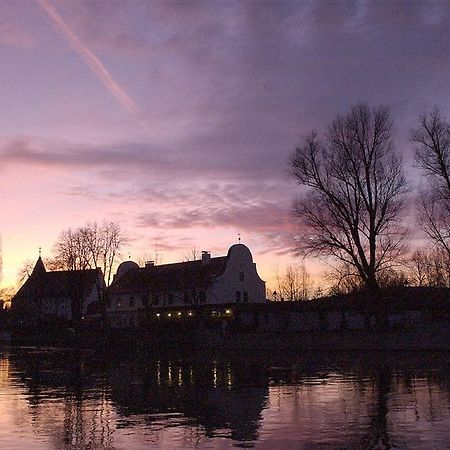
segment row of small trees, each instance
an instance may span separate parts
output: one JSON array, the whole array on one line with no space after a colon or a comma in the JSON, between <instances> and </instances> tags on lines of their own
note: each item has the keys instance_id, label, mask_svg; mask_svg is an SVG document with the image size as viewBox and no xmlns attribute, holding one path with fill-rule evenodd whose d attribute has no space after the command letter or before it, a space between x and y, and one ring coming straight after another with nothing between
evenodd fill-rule
<instances>
[{"instance_id":1,"label":"row of small trees","mask_svg":"<svg viewBox=\"0 0 450 450\"><path fill-rule=\"evenodd\" d=\"M361 278L351 266L339 265L339 270L333 269L325 274L324 281L327 286L325 290L313 279L303 263L295 265L290 265L282 272L276 274L275 290L268 289L268 298L274 301L295 301L308 300L322 296L326 293L331 295L352 293L360 291L365 288ZM450 262L449 255L439 247L418 248L410 255L400 260L395 269L385 270L379 273L377 280L381 288L412 286L445 287L450 287Z\"/></svg>"},{"instance_id":2,"label":"row of small trees","mask_svg":"<svg viewBox=\"0 0 450 450\"><path fill-rule=\"evenodd\" d=\"M401 157L395 150L392 139L392 120L386 107L371 108L364 103L354 107L345 115L337 117L323 134L313 132L304 138L301 144L294 152L290 161L292 176L303 188L303 194L294 203L294 213L300 224L297 245L298 254L305 256L318 256L334 262L333 267L339 285L352 278L369 291L377 293L384 279L391 277L404 261L408 242L407 210L411 190L406 179ZM418 223L433 244L436 253L428 256L436 261L438 256L447 263L450 259L450 127L437 108L422 115L416 129L411 131L411 140L416 146L415 158L417 165L426 176L426 186L420 188L418 206ZM419 284L424 282L423 275L417 275ZM429 281L437 277L431 274L426 276ZM416 262L421 258L416 252Z\"/></svg>"}]
</instances>

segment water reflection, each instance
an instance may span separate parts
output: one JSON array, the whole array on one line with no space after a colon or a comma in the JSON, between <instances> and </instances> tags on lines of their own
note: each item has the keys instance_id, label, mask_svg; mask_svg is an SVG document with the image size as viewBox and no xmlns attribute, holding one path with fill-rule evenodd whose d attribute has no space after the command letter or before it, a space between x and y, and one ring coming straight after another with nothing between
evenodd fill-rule
<instances>
[{"instance_id":1,"label":"water reflection","mask_svg":"<svg viewBox=\"0 0 450 450\"><path fill-rule=\"evenodd\" d=\"M56 351L52 349L19 349L3 354L2 360L8 361L10 369L7 379L11 387L15 387L16 401L25 402L28 406L28 418L24 414L17 430L9 430L9 437L12 441L15 433L19 436L32 432L42 442L36 448L45 448L42 443L46 442L57 448L77 449L90 448L110 448L112 444L112 434L111 421L114 411L109 401L108 386L102 376L103 369L97 360L86 361L87 355L79 352L67 351ZM15 414L15 410L0 411L4 414ZM8 448L9 443L5 443L1 448ZM21 389L18 396L16 392L17 388Z\"/></svg>"},{"instance_id":2,"label":"water reflection","mask_svg":"<svg viewBox=\"0 0 450 450\"><path fill-rule=\"evenodd\" d=\"M262 448L418 448L444 448L450 439L450 400L449 355L386 354L382 353L340 355L334 354L209 356L184 354L154 357L119 356L106 359L93 353L70 350L11 348L0 352L0 448L57 448L72 449L95 448L192 448L244 446Z\"/></svg>"},{"instance_id":3,"label":"water reflection","mask_svg":"<svg viewBox=\"0 0 450 450\"><path fill-rule=\"evenodd\" d=\"M258 370L247 368L233 371L233 365L228 361L193 359L170 359L151 361L144 361L129 360L118 365L112 365L108 370L108 378L111 384L111 400L119 413L125 420L125 426L133 426L139 424L149 430L154 425L159 428L162 417L170 426L180 424L195 428L203 434L205 438L226 437L241 441L257 441L261 412L266 405L269 389L266 371L262 367ZM248 377L240 377L240 373L248 373L249 369L253 375L250 384Z\"/></svg>"}]
</instances>

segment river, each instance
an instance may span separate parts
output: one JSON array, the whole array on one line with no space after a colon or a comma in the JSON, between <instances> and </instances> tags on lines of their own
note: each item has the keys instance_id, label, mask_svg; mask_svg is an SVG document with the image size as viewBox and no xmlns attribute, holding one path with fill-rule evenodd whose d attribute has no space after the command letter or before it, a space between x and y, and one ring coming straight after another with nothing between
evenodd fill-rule
<instances>
[{"instance_id":1,"label":"river","mask_svg":"<svg viewBox=\"0 0 450 450\"><path fill-rule=\"evenodd\" d=\"M400 448L435 449L450 448L450 353L288 353L194 354L187 351L165 355L139 355L125 354L105 357L94 352L67 349L10 347L0 349L0 449L145 449L226 448L237 447L271 449L365 449Z\"/></svg>"}]
</instances>

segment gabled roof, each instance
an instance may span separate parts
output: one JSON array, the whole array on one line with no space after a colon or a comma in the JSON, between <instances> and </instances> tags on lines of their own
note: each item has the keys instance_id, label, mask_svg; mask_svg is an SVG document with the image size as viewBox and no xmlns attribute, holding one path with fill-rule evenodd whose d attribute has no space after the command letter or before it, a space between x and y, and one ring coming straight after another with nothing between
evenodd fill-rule
<instances>
[{"instance_id":1,"label":"gabled roof","mask_svg":"<svg viewBox=\"0 0 450 450\"><path fill-rule=\"evenodd\" d=\"M178 290L193 289L203 289L211 285L216 277L222 275L225 270L227 262L227 257L221 257L211 258L207 261L200 260L160 265L142 268L131 268L120 277L116 277L109 289L110 294L139 293L151 291Z\"/></svg>"},{"instance_id":2,"label":"gabled roof","mask_svg":"<svg viewBox=\"0 0 450 450\"><path fill-rule=\"evenodd\" d=\"M13 298L12 301L25 299L44 298L69 298L74 295L88 295L97 282L101 273L101 269L94 269L67 271L53 271L47 272L40 256L34 268L32 273Z\"/></svg>"}]
</instances>

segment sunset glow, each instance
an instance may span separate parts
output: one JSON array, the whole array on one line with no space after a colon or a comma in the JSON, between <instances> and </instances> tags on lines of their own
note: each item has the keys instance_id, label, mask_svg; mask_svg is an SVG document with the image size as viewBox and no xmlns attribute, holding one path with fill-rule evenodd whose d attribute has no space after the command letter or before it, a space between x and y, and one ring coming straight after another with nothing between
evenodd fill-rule
<instances>
[{"instance_id":1,"label":"sunset glow","mask_svg":"<svg viewBox=\"0 0 450 450\"><path fill-rule=\"evenodd\" d=\"M103 219L117 221L129 236L129 244L123 250L122 259L154 259L165 263L184 259L192 249L211 251L213 256L223 255L241 234L242 240L252 251L261 276L271 288L276 272L296 260L292 253L297 229L289 211L298 189L289 177L288 158L302 136L315 128L323 130L332 119L359 101L389 105L395 124L395 142L412 174L413 145L407 136L423 111L438 103L444 116L450 117L449 72L450 12L447 4L436 2L392 2L388 8L381 2L258 2L109 1L1 0L0 39L2 100L0 106L1 226L3 262L2 288L16 283L18 270L26 259L36 260L40 246L44 256L50 255L57 236L64 229ZM318 261L310 261L310 270L316 278L324 271Z\"/></svg>"}]
</instances>

